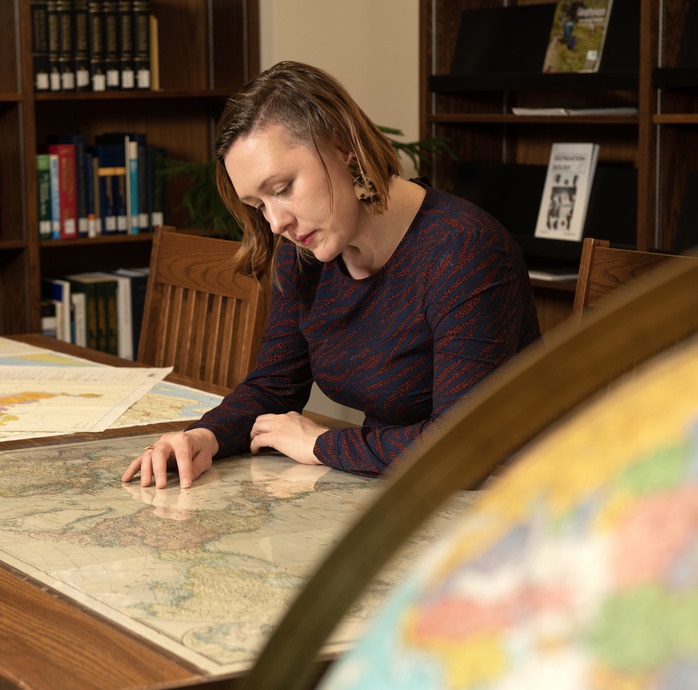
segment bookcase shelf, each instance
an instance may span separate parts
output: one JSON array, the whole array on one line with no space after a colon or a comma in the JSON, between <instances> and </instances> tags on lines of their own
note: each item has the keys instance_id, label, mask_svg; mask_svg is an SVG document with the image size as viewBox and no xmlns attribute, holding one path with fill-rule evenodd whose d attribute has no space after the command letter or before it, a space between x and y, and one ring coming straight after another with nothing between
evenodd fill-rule
<instances>
[{"instance_id":1,"label":"bookcase shelf","mask_svg":"<svg viewBox=\"0 0 698 690\"><path fill-rule=\"evenodd\" d=\"M165 148L169 158L200 163L211 159L215 122L228 96L259 71L259 0L150 0L150 11L158 19L159 71L161 90L139 90L34 92L31 0L12 0L0 3L0 155L0 334L40 331L41 276L148 265L152 234L102 236L88 239L40 240L38 228L37 150L52 134L83 134L90 143L101 133L112 131L145 132L149 144ZM164 221L182 226L187 221L178 209L186 180L171 181Z\"/></svg>"},{"instance_id":2,"label":"bookcase shelf","mask_svg":"<svg viewBox=\"0 0 698 690\"><path fill-rule=\"evenodd\" d=\"M698 5L687 0L614 0L602 63L597 73L543 74L542 67L556 2L549 0L420 0L420 136L449 138L457 159L441 158L421 169L436 185L472 199L496 215L500 214L520 243L532 269L553 262L572 267L578 262L582 243L545 241L533 235L550 148L554 142L594 141L600 145L599 170L609 197L586 222L585 234L646 250L679 251L698 241L698 203L689 201L698 195ZM622 114L512 114L514 107L525 109L561 108L579 110L594 108L623 108ZM536 282L534 286L544 314L546 299L567 300L571 309L571 290ZM557 307L553 320L542 323L545 331L566 314Z\"/></svg>"}]
</instances>

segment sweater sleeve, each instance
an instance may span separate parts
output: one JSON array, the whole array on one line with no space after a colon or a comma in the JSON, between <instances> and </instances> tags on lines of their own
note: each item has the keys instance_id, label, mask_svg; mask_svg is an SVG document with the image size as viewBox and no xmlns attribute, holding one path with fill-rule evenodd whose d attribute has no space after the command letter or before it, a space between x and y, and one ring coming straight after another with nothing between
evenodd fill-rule
<instances>
[{"instance_id":1,"label":"sweater sleeve","mask_svg":"<svg viewBox=\"0 0 698 690\"><path fill-rule=\"evenodd\" d=\"M434 430L454 404L469 394L476 385L528 342L539 336L528 276L517 248L502 232L474 233L476 237L461 245L452 246L432 257L420 257L420 261L429 261L429 268L423 272L423 308L433 339L433 387L431 416L408 426L369 424L362 427L327 431L317 439L314 452L324 464L350 472L371 475L381 474L390 466L400 462L409 448Z\"/></svg>"},{"instance_id":2,"label":"sweater sleeve","mask_svg":"<svg viewBox=\"0 0 698 690\"><path fill-rule=\"evenodd\" d=\"M307 345L298 328L299 298L298 291L298 268L293 248L285 245L279 255L278 271L281 285L272 289L270 314L256 366L241 384L225 397L219 405L208 412L198 421L189 425L187 429L206 428L213 432L221 447L216 457L225 457L250 450L250 433L255 420L261 414L281 414L293 411L301 412L309 397L312 384L312 377Z\"/></svg>"}]
</instances>

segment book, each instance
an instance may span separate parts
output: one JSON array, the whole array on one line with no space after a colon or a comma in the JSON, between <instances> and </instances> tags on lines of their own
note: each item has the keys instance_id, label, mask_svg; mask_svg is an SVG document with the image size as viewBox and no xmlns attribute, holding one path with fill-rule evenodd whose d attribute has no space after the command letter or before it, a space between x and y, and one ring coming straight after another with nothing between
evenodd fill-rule
<instances>
[{"instance_id":1,"label":"book","mask_svg":"<svg viewBox=\"0 0 698 690\"><path fill-rule=\"evenodd\" d=\"M52 238L52 220L51 197L51 185L50 181L51 173L50 153L40 153L36 155L37 167L38 203L39 229L39 235L41 240L47 240Z\"/></svg>"},{"instance_id":2,"label":"book","mask_svg":"<svg viewBox=\"0 0 698 690\"><path fill-rule=\"evenodd\" d=\"M159 35L158 20L152 13L149 18L149 39L150 43L149 47L150 69L150 88L153 90L160 90L159 46Z\"/></svg>"},{"instance_id":3,"label":"book","mask_svg":"<svg viewBox=\"0 0 698 690\"><path fill-rule=\"evenodd\" d=\"M56 338L57 336L57 326L56 305L53 300L42 299L40 303L41 327L41 333L46 336Z\"/></svg>"},{"instance_id":4,"label":"book","mask_svg":"<svg viewBox=\"0 0 698 690\"><path fill-rule=\"evenodd\" d=\"M127 230L128 234L138 234L140 230L140 222L139 203L140 199L139 184L139 163L138 142L127 134L125 140L126 174L126 200L127 222Z\"/></svg>"},{"instance_id":5,"label":"book","mask_svg":"<svg viewBox=\"0 0 698 690\"><path fill-rule=\"evenodd\" d=\"M58 6L58 0L47 0L46 5L46 10L48 42L49 91L61 91L61 76L59 64L59 24L57 8Z\"/></svg>"},{"instance_id":6,"label":"book","mask_svg":"<svg viewBox=\"0 0 698 690\"><path fill-rule=\"evenodd\" d=\"M119 53L120 87L123 89L131 89L135 88L134 54L134 44L133 25L134 21L133 6L133 0L118 0L117 9L118 32L119 38Z\"/></svg>"},{"instance_id":7,"label":"book","mask_svg":"<svg viewBox=\"0 0 698 690\"><path fill-rule=\"evenodd\" d=\"M133 7L133 35L134 57L134 69L137 89L149 89L151 85L150 52L151 48L150 35L150 0L134 0Z\"/></svg>"},{"instance_id":8,"label":"book","mask_svg":"<svg viewBox=\"0 0 698 690\"><path fill-rule=\"evenodd\" d=\"M74 292L81 292L85 294L87 342L90 348L116 355L118 355L117 281L114 276L100 272L86 272L65 276Z\"/></svg>"},{"instance_id":9,"label":"book","mask_svg":"<svg viewBox=\"0 0 698 690\"><path fill-rule=\"evenodd\" d=\"M150 230L165 223L165 210L167 206L167 180L165 172L166 160L166 151L163 147L148 146L147 150L148 156L149 183L148 192L148 206L150 210Z\"/></svg>"},{"instance_id":10,"label":"book","mask_svg":"<svg viewBox=\"0 0 698 690\"><path fill-rule=\"evenodd\" d=\"M74 27L72 0L57 0L56 5L56 10L58 25L58 62L60 77L60 86L62 91L70 91L75 90L75 60Z\"/></svg>"},{"instance_id":11,"label":"book","mask_svg":"<svg viewBox=\"0 0 698 690\"><path fill-rule=\"evenodd\" d=\"M30 6L32 34L32 56L34 76L34 88L36 92L43 92L49 90L49 60L48 33L47 0L31 0Z\"/></svg>"},{"instance_id":12,"label":"book","mask_svg":"<svg viewBox=\"0 0 698 690\"><path fill-rule=\"evenodd\" d=\"M51 222L51 239L60 239L61 235L60 187L60 174L59 159L57 153L49 153L50 175Z\"/></svg>"},{"instance_id":13,"label":"book","mask_svg":"<svg viewBox=\"0 0 698 690\"><path fill-rule=\"evenodd\" d=\"M60 340L67 342L71 342L71 290L70 283L66 280L54 278L42 278L42 297L53 301L56 305L56 337Z\"/></svg>"},{"instance_id":14,"label":"book","mask_svg":"<svg viewBox=\"0 0 698 690\"><path fill-rule=\"evenodd\" d=\"M141 268L122 268L115 271L115 275L128 278L130 289L131 319L132 349L134 358L137 358L147 287L149 270L148 266Z\"/></svg>"},{"instance_id":15,"label":"book","mask_svg":"<svg viewBox=\"0 0 698 690\"><path fill-rule=\"evenodd\" d=\"M566 0L558 0L555 10L547 48L542 69L544 73L578 72L595 72L599 70L612 7L612 0L587 0L583 3Z\"/></svg>"},{"instance_id":16,"label":"book","mask_svg":"<svg viewBox=\"0 0 698 690\"><path fill-rule=\"evenodd\" d=\"M104 9L102 0L89 0L87 9L88 17L88 48L89 62L91 86L93 91L102 91L106 90L106 75L105 56L104 33Z\"/></svg>"},{"instance_id":17,"label":"book","mask_svg":"<svg viewBox=\"0 0 698 690\"><path fill-rule=\"evenodd\" d=\"M71 292L72 317L71 330L71 341L75 344L80 346L87 347L87 328L86 305L86 297L84 293L78 292Z\"/></svg>"},{"instance_id":18,"label":"book","mask_svg":"<svg viewBox=\"0 0 698 690\"><path fill-rule=\"evenodd\" d=\"M75 168L74 172L75 178L76 211L77 233L79 237L89 237L88 226L87 189L87 181L86 177L87 173L85 166L86 156L86 139L84 135L80 134L60 134L47 137L49 145L54 144L68 144L74 146Z\"/></svg>"},{"instance_id":19,"label":"book","mask_svg":"<svg viewBox=\"0 0 698 690\"><path fill-rule=\"evenodd\" d=\"M598 157L598 145L593 143L556 143L552 146L535 232L535 237L574 241L581 241L583 234L588 204Z\"/></svg>"},{"instance_id":20,"label":"book","mask_svg":"<svg viewBox=\"0 0 698 690\"><path fill-rule=\"evenodd\" d=\"M103 278L102 286L103 296L108 302L105 306L107 318L107 336L108 342L107 347L115 347L119 357L134 360L133 347L132 322L131 291L131 284L128 277L114 272L95 272L88 274L96 279ZM111 331L115 337L115 344L110 342ZM108 303L113 299L113 304ZM109 323L110 319L114 323Z\"/></svg>"},{"instance_id":21,"label":"book","mask_svg":"<svg viewBox=\"0 0 698 690\"><path fill-rule=\"evenodd\" d=\"M97 139L95 148L98 160L99 191L103 230L104 234L121 233L126 233L127 229L126 202L126 175L124 147L123 143L111 143L107 140L103 141L101 134Z\"/></svg>"},{"instance_id":22,"label":"book","mask_svg":"<svg viewBox=\"0 0 698 690\"><path fill-rule=\"evenodd\" d=\"M105 67L106 83L106 90L115 90L120 88L120 76L119 43L120 45L119 34L118 5L117 0L102 0L103 24L104 58Z\"/></svg>"},{"instance_id":23,"label":"book","mask_svg":"<svg viewBox=\"0 0 698 690\"><path fill-rule=\"evenodd\" d=\"M74 55L75 90L80 91L86 91L91 89L89 49L88 6L88 0L72 0L73 4Z\"/></svg>"},{"instance_id":24,"label":"book","mask_svg":"<svg viewBox=\"0 0 698 690\"><path fill-rule=\"evenodd\" d=\"M49 143L48 148L49 153L57 155L58 159L59 174L58 178L59 182L60 235L61 239L78 237L77 224L78 219L77 196L77 181L75 145L70 143Z\"/></svg>"}]
</instances>

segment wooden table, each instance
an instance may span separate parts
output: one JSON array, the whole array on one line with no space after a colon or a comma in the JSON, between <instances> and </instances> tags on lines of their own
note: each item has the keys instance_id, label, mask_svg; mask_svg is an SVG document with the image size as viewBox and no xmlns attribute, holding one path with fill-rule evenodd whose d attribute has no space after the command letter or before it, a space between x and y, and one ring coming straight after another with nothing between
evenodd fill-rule
<instances>
[{"instance_id":1,"label":"wooden table","mask_svg":"<svg viewBox=\"0 0 698 690\"><path fill-rule=\"evenodd\" d=\"M151 645L95 614L82 609L73 602L10 567L0 564L0 690L20 689L27 690L104 690L130 688L146 688L188 681L204 680L204 676L194 667ZM38 335L7 336L27 344L85 358L98 363L119 366L134 366L133 362ZM96 434L75 434L0 443L0 462L4 450L96 439ZM182 429L188 422L169 422L102 432L103 438L157 433ZM170 375L167 380L224 395L226 391L211 385L203 386L182 376ZM230 679L221 678L213 682L208 681L207 687L229 687ZM318 415L317 419L333 422Z\"/></svg>"}]
</instances>

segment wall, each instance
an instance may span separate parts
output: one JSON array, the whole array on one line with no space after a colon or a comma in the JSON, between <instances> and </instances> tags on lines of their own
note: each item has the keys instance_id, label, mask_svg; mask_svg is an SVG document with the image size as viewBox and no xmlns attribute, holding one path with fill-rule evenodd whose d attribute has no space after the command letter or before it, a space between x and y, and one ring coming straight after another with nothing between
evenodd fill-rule
<instances>
[{"instance_id":1,"label":"wall","mask_svg":"<svg viewBox=\"0 0 698 690\"><path fill-rule=\"evenodd\" d=\"M419 134L418 87L419 54L418 47L419 25L419 0L354 0L350 2L335 0L260 0L261 38L261 65L264 70L279 61L289 59L309 63L328 71L342 83L375 123L403 130L406 142L416 140ZM362 415L332 403L315 388L308 407L314 411L360 423ZM414 174L411 166L403 161L406 174Z\"/></svg>"}]
</instances>

